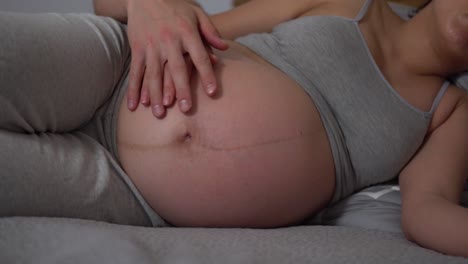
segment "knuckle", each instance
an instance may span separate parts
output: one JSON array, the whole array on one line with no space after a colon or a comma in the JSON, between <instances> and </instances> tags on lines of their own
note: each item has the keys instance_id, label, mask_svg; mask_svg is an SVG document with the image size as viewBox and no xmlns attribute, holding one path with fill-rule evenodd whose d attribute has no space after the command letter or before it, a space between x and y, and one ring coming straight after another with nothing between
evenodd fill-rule
<instances>
[{"instance_id":1,"label":"knuckle","mask_svg":"<svg viewBox=\"0 0 468 264\"><path fill-rule=\"evenodd\" d=\"M161 26L158 31L159 37L162 42L172 42L176 39L175 38L174 34L172 30L169 26Z\"/></svg>"},{"instance_id":2,"label":"knuckle","mask_svg":"<svg viewBox=\"0 0 468 264\"><path fill-rule=\"evenodd\" d=\"M187 84L184 83L179 85L174 89L177 91L178 98L179 96L182 100L182 98L186 98L190 96L190 92L188 87Z\"/></svg>"},{"instance_id":3,"label":"knuckle","mask_svg":"<svg viewBox=\"0 0 468 264\"><path fill-rule=\"evenodd\" d=\"M145 44L146 48L153 47L155 42L154 39L155 38L151 35L148 35L145 39Z\"/></svg>"},{"instance_id":4,"label":"knuckle","mask_svg":"<svg viewBox=\"0 0 468 264\"><path fill-rule=\"evenodd\" d=\"M135 53L141 52L142 48L142 45L141 45L139 40L134 39L130 39L129 43L131 48L134 54Z\"/></svg>"},{"instance_id":5,"label":"knuckle","mask_svg":"<svg viewBox=\"0 0 468 264\"><path fill-rule=\"evenodd\" d=\"M156 92L160 90L160 78L159 78L156 76L148 76L147 83L148 87L147 85L148 90L152 92Z\"/></svg>"},{"instance_id":6,"label":"knuckle","mask_svg":"<svg viewBox=\"0 0 468 264\"><path fill-rule=\"evenodd\" d=\"M158 62L154 62L154 64L147 68L147 74L149 79L153 81L154 80L161 78L161 69L157 63Z\"/></svg>"},{"instance_id":7,"label":"knuckle","mask_svg":"<svg viewBox=\"0 0 468 264\"><path fill-rule=\"evenodd\" d=\"M138 83L135 81L130 80L129 83L128 87L128 91L133 93L139 90L140 90L138 86Z\"/></svg>"},{"instance_id":8,"label":"knuckle","mask_svg":"<svg viewBox=\"0 0 468 264\"><path fill-rule=\"evenodd\" d=\"M174 93L174 87L172 83L166 83L164 87L164 94L167 95L173 95Z\"/></svg>"},{"instance_id":9,"label":"knuckle","mask_svg":"<svg viewBox=\"0 0 468 264\"><path fill-rule=\"evenodd\" d=\"M211 62L208 56L206 55L202 55L200 56L196 56L193 58L192 59L195 65L203 65L210 64L211 66Z\"/></svg>"},{"instance_id":10,"label":"knuckle","mask_svg":"<svg viewBox=\"0 0 468 264\"><path fill-rule=\"evenodd\" d=\"M150 96L151 98L151 103L154 104L160 104L162 100L161 92L159 91L154 91L156 92L152 92Z\"/></svg>"},{"instance_id":11,"label":"knuckle","mask_svg":"<svg viewBox=\"0 0 468 264\"><path fill-rule=\"evenodd\" d=\"M136 100L137 98L135 97L137 97L135 92L131 90L128 90L128 91L127 95L128 99L132 100Z\"/></svg>"},{"instance_id":12,"label":"knuckle","mask_svg":"<svg viewBox=\"0 0 468 264\"><path fill-rule=\"evenodd\" d=\"M146 81L142 84L140 92L147 94L149 90L149 82L148 80L144 80Z\"/></svg>"},{"instance_id":13,"label":"knuckle","mask_svg":"<svg viewBox=\"0 0 468 264\"><path fill-rule=\"evenodd\" d=\"M139 77L138 71L136 69L132 69L129 74L129 76L130 80L134 81L138 79Z\"/></svg>"},{"instance_id":14,"label":"knuckle","mask_svg":"<svg viewBox=\"0 0 468 264\"><path fill-rule=\"evenodd\" d=\"M163 78L163 72L162 72L160 67L156 67L154 70L154 76L153 74L155 81L157 81L158 82L162 80Z\"/></svg>"},{"instance_id":15,"label":"knuckle","mask_svg":"<svg viewBox=\"0 0 468 264\"><path fill-rule=\"evenodd\" d=\"M136 91L138 90L133 87L135 86L129 85L128 88L127 92L129 97L133 97L132 98L136 97L138 91Z\"/></svg>"},{"instance_id":16,"label":"knuckle","mask_svg":"<svg viewBox=\"0 0 468 264\"><path fill-rule=\"evenodd\" d=\"M131 67L130 72L136 74L140 71L144 63L144 51L142 50L137 50L139 51L132 52L131 63Z\"/></svg>"},{"instance_id":17,"label":"knuckle","mask_svg":"<svg viewBox=\"0 0 468 264\"><path fill-rule=\"evenodd\" d=\"M157 85L156 85L157 83L156 78L152 77L149 77L147 80L147 84L148 82L146 89L147 87L148 91L151 91L151 93L155 92L157 89Z\"/></svg>"},{"instance_id":18,"label":"knuckle","mask_svg":"<svg viewBox=\"0 0 468 264\"><path fill-rule=\"evenodd\" d=\"M172 85L168 83L167 82L164 86L163 91L165 95L168 95L172 93Z\"/></svg>"},{"instance_id":19,"label":"knuckle","mask_svg":"<svg viewBox=\"0 0 468 264\"><path fill-rule=\"evenodd\" d=\"M181 17L180 17L176 19L176 24L180 30L182 34L187 35L189 36L194 34L195 29L192 23L186 19Z\"/></svg>"},{"instance_id":20,"label":"knuckle","mask_svg":"<svg viewBox=\"0 0 468 264\"><path fill-rule=\"evenodd\" d=\"M171 68L171 70L177 74L180 74L185 72L186 68L185 64L181 63L174 63Z\"/></svg>"}]
</instances>

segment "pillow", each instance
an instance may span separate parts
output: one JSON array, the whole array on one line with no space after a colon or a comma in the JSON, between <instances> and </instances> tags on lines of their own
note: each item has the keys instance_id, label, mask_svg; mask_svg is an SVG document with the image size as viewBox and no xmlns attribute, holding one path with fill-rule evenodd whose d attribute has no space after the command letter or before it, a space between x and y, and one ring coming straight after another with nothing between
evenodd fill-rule
<instances>
[{"instance_id":1,"label":"pillow","mask_svg":"<svg viewBox=\"0 0 468 264\"><path fill-rule=\"evenodd\" d=\"M342 200L325 209L317 215L307 222L307 224L313 224L337 226L357 227L369 229L373 229L390 232L401 233L400 221L401 215L401 195L397 184L386 184L369 187Z\"/></svg>"},{"instance_id":2,"label":"pillow","mask_svg":"<svg viewBox=\"0 0 468 264\"><path fill-rule=\"evenodd\" d=\"M452 79L453 83L459 87L463 88L468 91L468 72L466 72L461 74L457 76L456 76Z\"/></svg>"},{"instance_id":3,"label":"pillow","mask_svg":"<svg viewBox=\"0 0 468 264\"><path fill-rule=\"evenodd\" d=\"M344 199L325 209L311 219L307 221L307 224L355 227L378 230L402 234L401 225L401 194L397 181L390 183L368 187ZM468 208L468 183L463 192L461 205Z\"/></svg>"}]
</instances>

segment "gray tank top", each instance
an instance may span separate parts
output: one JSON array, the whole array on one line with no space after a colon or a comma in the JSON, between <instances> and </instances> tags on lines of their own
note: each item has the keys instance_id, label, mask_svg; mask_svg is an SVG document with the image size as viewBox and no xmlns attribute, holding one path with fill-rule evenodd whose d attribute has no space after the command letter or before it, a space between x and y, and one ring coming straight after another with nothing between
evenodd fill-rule
<instances>
[{"instance_id":1,"label":"gray tank top","mask_svg":"<svg viewBox=\"0 0 468 264\"><path fill-rule=\"evenodd\" d=\"M335 164L336 178L335 192L332 203L362 188L395 178L420 147L425 137L433 113L449 85L445 83L436 98L430 111L424 112L411 105L394 90L379 69L372 56L358 24L367 12L373 0L368 0L354 20L336 16L312 16L300 18L280 24L270 33L253 34L237 39L238 42L248 47L292 78L309 94L320 114L329 139Z\"/></svg>"}]
</instances>

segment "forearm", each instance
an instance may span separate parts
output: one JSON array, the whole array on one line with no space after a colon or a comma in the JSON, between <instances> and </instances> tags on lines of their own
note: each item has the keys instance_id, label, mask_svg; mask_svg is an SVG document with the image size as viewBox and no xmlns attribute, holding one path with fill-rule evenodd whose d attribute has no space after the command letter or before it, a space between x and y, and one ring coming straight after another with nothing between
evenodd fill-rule
<instances>
[{"instance_id":1,"label":"forearm","mask_svg":"<svg viewBox=\"0 0 468 264\"><path fill-rule=\"evenodd\" d=\"M403 203L403 207L402 226L404 231L408 238L424 247L432 249L447 254L468 257L468 209L451 202L439 196L434 195L423 200L407 204Z\"/></svg>"},{"instance_id":2,"label":"forearm","mask_svg":"<svg viewBox=\"0 0 468 264\"><path fill-rule=\"evenodd\" d=\"M408 5L416 7L422 6L428 0L389 0L389 1L406 5Z\"/></svg>"},{"instance_id":3,"label":"forearm","mask_svg":"<svg viewBox=\"0 0 468 264\"><path fill-rule=\"evenodd\" d=\"M275 26L280 23L294 18L320 4L322 1L312 0L295 0L293 3L288 0L254 0L231 10L211 16L213 23L223 37L227 39L233 39L250 33L259 32L269 32ZM94 10L97 15L111 17L123 23L127 23L128 13L129 1L144 1L142 0L93 0ZM197 2L192 0L186 0L192 4ZM163 1L161 0L152 0L155 1Z\"/></svg>"},{"instance_id":4,"label":"forearm","mask_svg":"<svg viewBox=\"0 0 468 264\"><path fill-rule=\"evenodd\" d=\"M277 25L281 23L292 19L320 4L320 1L314 0L297 0L293 1L287 0L253 0L249 2L226 12L218 14L212 16L212 20L218 30L223 37L227 39L233 39L250 33L261 32L269 32Z\"/></svg>"},{"instance_id":5,"label":"forearm","mask_svg":"<svg viewBox=\"0 0 468 264\"><path fill-rule=\"evenodd\" d=\"M93 0L94 11L96 15L105 16L111 17L123 23L127 23L128 15L128 8L133 5L129 5L130 1L146 1L144 0ZM195 5L200 6L196 1L192 0L184 0ZM163 0L148 0L151 1L165 1Z\"/></svg>"}]
</instances>

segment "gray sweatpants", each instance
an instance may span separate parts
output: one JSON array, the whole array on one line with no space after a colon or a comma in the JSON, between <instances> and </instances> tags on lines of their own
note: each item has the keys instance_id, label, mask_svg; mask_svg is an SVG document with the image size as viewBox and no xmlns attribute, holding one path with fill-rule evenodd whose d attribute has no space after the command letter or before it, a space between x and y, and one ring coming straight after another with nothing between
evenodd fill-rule
<instances>
[{"instance_id":1,"label":"gray sweatpants","mask_svg":"<svg viewBox=\"0 0 468 264\"><path fill-rule=\"evenodd\" d=\"M116 118L118 107L125 92L130 54L124 26L111 19L85 14L20 14L0 12L0 217L11 216L36 216L81 218L123 224L147 226L164 226L164 221L151 210L119 165L116 146Z\"/></svg>"}]
</instances>

